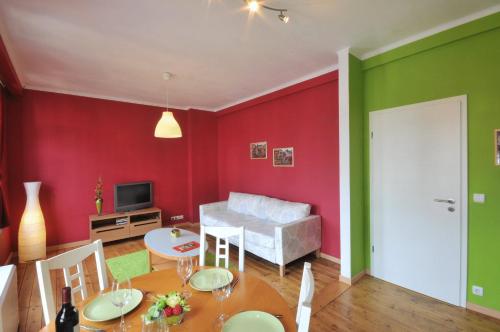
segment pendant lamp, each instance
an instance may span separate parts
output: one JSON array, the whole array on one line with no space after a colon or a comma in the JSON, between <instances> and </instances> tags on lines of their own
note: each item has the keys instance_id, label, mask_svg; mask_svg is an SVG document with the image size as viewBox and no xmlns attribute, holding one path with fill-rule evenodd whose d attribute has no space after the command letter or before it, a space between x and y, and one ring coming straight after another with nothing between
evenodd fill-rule
<instances>
[{"instance_id":1,"label":"pendant lamp","mask_svg":"<svg viewBox=\"0 0 500 332\"><path fill-rule=\"evenodd\" d=\"M168 83L167 85L167 100L166 111L163 112L161 117L157 124L155 129L154 136L158 138L178 138L182 137L182 132L180 127L177 121L176 121L172 112L168 111ZM169 81L173 76L171 73L167 72L163 74L164 80Z\"/></svg>"}]
</instances>

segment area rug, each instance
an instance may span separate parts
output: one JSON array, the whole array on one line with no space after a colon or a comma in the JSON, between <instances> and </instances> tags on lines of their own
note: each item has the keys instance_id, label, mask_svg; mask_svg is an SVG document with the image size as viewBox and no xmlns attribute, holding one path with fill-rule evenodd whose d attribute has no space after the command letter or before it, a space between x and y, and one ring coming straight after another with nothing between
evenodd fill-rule
<instances>
[{"instance_id":1,"label":"area rug","mask_svg":"<svg viewBox=\"0 0 500 332\"><path fill-rule=\"evenodd\" d=\"M120 256L112 258L106 260L106 263L114 279L121 281L125 280L126 278L130 279L150 272L149 254L147 250L142 250L133 253Z\"/></svg>"}]
</instances>

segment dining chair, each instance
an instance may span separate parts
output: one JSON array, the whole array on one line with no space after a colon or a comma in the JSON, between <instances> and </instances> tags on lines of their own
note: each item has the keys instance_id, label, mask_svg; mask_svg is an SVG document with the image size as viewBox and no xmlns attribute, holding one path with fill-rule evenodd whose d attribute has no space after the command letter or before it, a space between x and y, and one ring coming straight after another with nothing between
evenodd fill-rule
<instances>
[{"instance_id":1,"label":"dining chair","mask_svg":"<svg viewBox=\"0 0 500 332\"><path fill-rule=\"evenodd\" d=\"M87 291L83 266L83 260L94 254L95 256L99 285L101 291L108 287L108 283L104 258L102 240L97 240L92 243L50 258L45 260L40 260L36 262L36 268L45 324L48 325L50 321L54 320L56 315L54 297L50 275L50 270L62 269L64 276L65 286L72 288L72 295L80 291L82 300L87 299ZM70 268L76 265L76 274L70 274ZM79 284L74 288L71 281L78 279Z\"/></svg>"},{"instance_id":2,"label":"dining chair","mask_svg":"<svg viewBox=\"0 0 500 332\"><path fill-rule=\"evenodd\" d=\"M238 236L239 238L238 244L239 248L239 256L238 261L239 271L244 272L244 233L245 227L226 227L208 226L200 225L200 266L205 266L206 248L206 234L213 235L216 239L216 249L215 266L219 267L221 258L225 260L225 269L229 268L229 237ZM225 253L220 253L222 248Z\"/></svg>"},{"instance_id":3,"label":"dining chair","mask_svg":"<svg viewBox=\"0 0 500 332\"><path fill-rule=\"evenodd\" d=\"M298 304L297 308L296 323L298 328L298 332L307 332L309 329L309 325L310 321L312 301L314 293L314 279L311 268L311 264L305 261L304 266Z\"/></svg>"}]
</instances>

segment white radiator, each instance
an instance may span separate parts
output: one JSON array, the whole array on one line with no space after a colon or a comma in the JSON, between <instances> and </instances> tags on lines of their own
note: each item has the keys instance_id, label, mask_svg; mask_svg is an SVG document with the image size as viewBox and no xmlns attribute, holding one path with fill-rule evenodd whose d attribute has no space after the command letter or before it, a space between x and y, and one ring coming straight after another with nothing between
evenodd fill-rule
<instances>
[{"instance_id":1,"label":"white radiator","mask_svg":"<svg viewBox=\"0 0 500 332\"><path fill-rule=\"evenodd\" d=\"M15 265L7 265L5 266L0 266L0 332L17 332L19 321L18 312L17 277Z\"/></svg>"}]
</instances>

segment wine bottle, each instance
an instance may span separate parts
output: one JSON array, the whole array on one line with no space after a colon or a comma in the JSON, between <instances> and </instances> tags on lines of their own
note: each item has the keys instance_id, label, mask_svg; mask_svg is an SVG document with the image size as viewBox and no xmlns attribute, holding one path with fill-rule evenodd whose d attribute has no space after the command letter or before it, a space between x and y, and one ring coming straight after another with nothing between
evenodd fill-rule
<instances>
[{"instance_id":1,"label":"wine bottle","mask_svg":"<svg viewBox=\"0 0 500 332\"><path fill-rule=\"evenodd\" d=\"M79 314L77 309L72 305L71 298L71 287L64 287L62 290L62 307L58 313L56 317L55 323L56 327L56 332L75 332L79 331Z\"/></svg>"}]
</instances>

